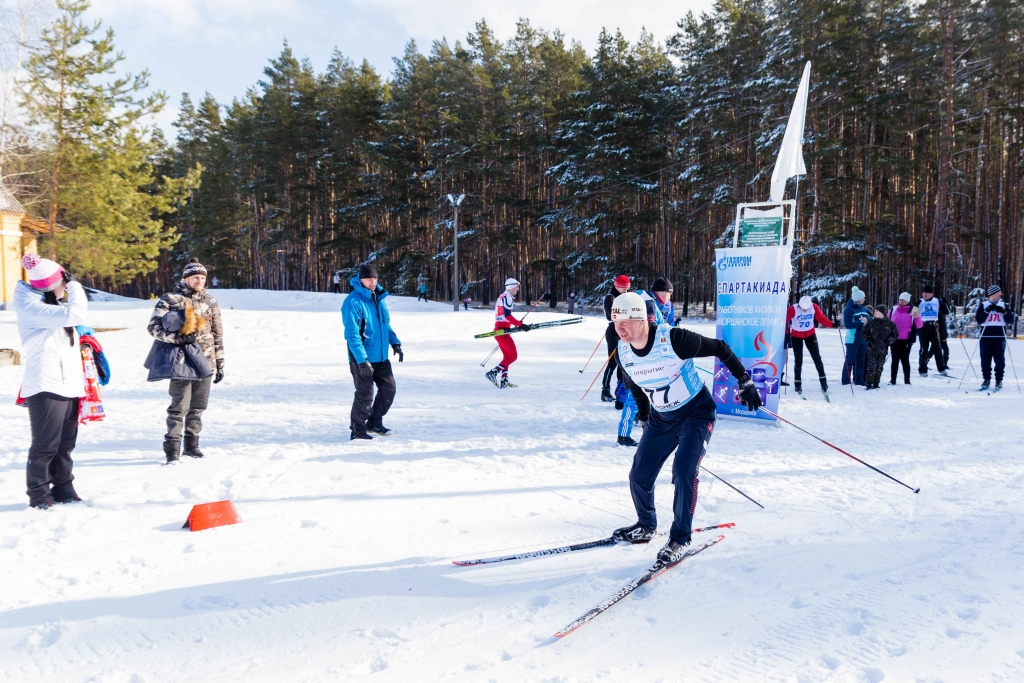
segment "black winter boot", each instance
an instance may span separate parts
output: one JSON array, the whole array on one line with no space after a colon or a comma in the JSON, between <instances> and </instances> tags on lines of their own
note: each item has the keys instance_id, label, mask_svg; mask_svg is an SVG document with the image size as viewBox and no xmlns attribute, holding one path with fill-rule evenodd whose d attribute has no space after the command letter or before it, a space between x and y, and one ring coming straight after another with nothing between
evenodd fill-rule
<instances>
[{"instance_id":1,"label":"black winter boot","mask_svg":"<svg viewBox=\"0 0 1024 683\"><path fill-rule=\"evenodd\" d=\"M612 533L612 538L618 541L623 541L635 544L647 544L656 534L656 529L646 529L638 523L631 526L617 529Z\"/></svg>"},{"instance_id":2,"label":"black winter boot","mask_svg":"<svg viewBox=\"0 0 1024 683\"><path fill-rule=\"evenodd\" d=\"M176 441L164 441L163 446L164 451L167 460L167 464L171 464L179 461L180 442Z\"/></svg>"},{"instance_id":3,"label":"black winter boot","mask_svg":"<svg viewBox=\"0 0 1024 683\"><path fill-rule=\"evenodd\" d=\"M628 436L619 436L617 440L617 444L621 446L635 447L639 445L639 443Z\"/></svg>"},{"instance_id":4,"label":"black winter boot","mask_svg":"<svg viewBox=\"0 0 1024 683\"><path fill-rule=\"evenodd\" d=\"M198 446L199 437L190 437L186 436L184 439L184 445L182 453L183 455L195 458L203 458L204 455Z\"/></svg>"}]
</instances>

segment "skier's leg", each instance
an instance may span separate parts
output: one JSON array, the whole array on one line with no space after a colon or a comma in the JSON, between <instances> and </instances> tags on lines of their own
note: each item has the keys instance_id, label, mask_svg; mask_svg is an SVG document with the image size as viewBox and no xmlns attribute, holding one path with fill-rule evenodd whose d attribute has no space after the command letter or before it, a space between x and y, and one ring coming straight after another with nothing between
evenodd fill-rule
<instances>
[{"instance_id":1,"label":"skier's leg","mask_svg":"<svg viewBox=\"0 0 1024 683\"><path fill-rule=\"evenodd\" d=\"M818 374L821 387L823 391L827 389L827 381L824 367L820 352L818 340L815 334L803 340L811 357Z\"/></svg>"},{"instance_id":2,"label":"skier's leg","mask_svg":"<svg viewBox=\"0 0 1024 683\"><path fill-rule=\"evenodd\" d=\"M618 436L623 437L630 437L633 425L633 421L637 412L635 402L624 402L620 417L618 432Z\"/></svg>"},{"instance_id":3,"label":"skier's leg","mask_svg":"<svg viewBox=\"0 0 1024 683\"><path fill-rule=\"evenodd\" d=\"M1003 379L1005 366L1005 355L1006 341L1004 337L1003 339L996 339L993 345L993 354L995 362L995 380L997 384L1001 384Z\"/></svg>"},{"instance_id":4,"label":"skier's leg","mask_svg":"<svg viewBox=\"0 0 1024 683\"><path fill-rule=\"evenodd\" d=\"M191 395L189 407L185 417L184 434L186 440L195 439L202 430L202 415L208 405L212 381L212 377L207 377L203 379L191 382Z\"/></svg>"},{"instance_id":5,"label":"skier's leg","mask_svg":"<svg viewBox=\"0 0 1024 683\"><path fill-rule=\"evenodd\" d=\"M371 411L371 405L373 398L373 379L360 377L357 364L350 360L350 371L352 375L355 388L354 397L350 415L350 428L353 434L358 436L365 435L367 427L366 423Z\"/></svg>"},{"instance_id":6,"label":"skier's leg","mask_svg":"<svg viewBox=\"0 0 1024 683\"><path fill-rule=\"evenodd\" d=\"M370 416L367 421L367 428L381 427L383 418L391 407L396 394L396 385L390 360L386 360L382 362L373 364L374 370L373 381L377 389Z\"/></svg>"},{"instance_id":7,"label":"skier's leg","mask_svg":"<svg viewBox=\"0 0 1024 683\"><path fill-rule=\"evenodd\" d=\"M794 359L793 373L794 383L794 387L796 391L800 391L802 387L801 376L803 353L804 339L794 336L792 339L792 344Z\"/></svg>"},{"instance_id":8,"label":"skier's leg","mask_svg":"<svg viewBox=\"0 0 1024 683\"><path fill-rule=\"evenodd\" d=\"M714 428L716 414L711 399L702 395L692 400L701 404L687 417L678 434L678 445L673 464L673 484L675 488L673 504L674 519L670 532L670 540L682 544L689 543L692 525L692 519L697 501L699 465L704 454ZM710 408L704 403L712 403Z\"/></svg>"},{"instance_id":9,"label":"skier's leg","mask_svg":"<svg viewBox=\"0 0 1024 683\"><path fill-rule=\"evenodd\" d=\"M517 360L517 351L516 346L510 335L502 335L495 338L501 350L503 355L500 365L502 375L506 375L510 365Z\"/></svg>"},{"instance_id":10,"label":"skier's leg","mask_svg":"<svg viewBox=\"0 0 1024 683\"><path fill-rule=\"evenodd\" d=\"M841 383L844 385L850 384L855 369L856 351L856 344L850 343L845 344L845 360L841 378Z\"/></svg>"},{"instance_id":11,"label":"skier's leg","mask_svg":"<svg viewBox=\"0 0 1024 683\"><path fill-rule=\"evenodd\" d=\"M605 334L608 360L604 371L602 381L602 398L611 393L610 388L611 379L616 370L617 364L615 358L612 354L616 350L619 338L615 331L613 323L609 323L606 329Z\"/></svg>"},{"instance_id":12,"label":"skier's leg","mask_svg":"<svg viewBox=\"0 0 1024 683\"><path fill-rule=\"evenodd\" d=\"M652 411L646 428L643 432L633 462L629 477L630 488L639 524L646 529L657 529L657 519L654 498L654 485L661 468L679 442L678 431L680 424L676 422L668 422L662 419L657 412Z\"/></svg>"},{"instance_id":13,"label":"skier's leg","mask_svg":"<svg viewBox=\"0 0 1024 683\"><path fill-rule=\"evenodd\" d=\"M169 394L171 398L171 403L167 409L167 431L165 435L165 442L171 442L176 443L180 442L184 425L184 419L191 402L192 382L185 380L176 380L172 379L169 383Z\"/></svg>"},{"instance_id":14,"label":"skier's leg","mask_svg":"<svg viewBox=\"0 0 1024 683\"><path fill-rule=\"evenodd\" d=\"M77 495L73 486L74 475L72 474L73 462L70 454L75 448L78 432L79 404L81 400L76 398L67 401L66 411L60 435L60 443L55 456L50 463L49 470L51 482L51 493L55 502L62 502L74 499Z\"/></svg>"},{"instance_id":15,"label":"skier's leg","mask_svg":"<svg viewBox=\"0 0 1024 683\"><path fill-rule=\"evenodd\" d=\"M979 356L982 372L982 377L983 383L989 383L991 379L991 366L993 355L987 339L983 337L979 339Z\"/></svg>"}]
</instances>

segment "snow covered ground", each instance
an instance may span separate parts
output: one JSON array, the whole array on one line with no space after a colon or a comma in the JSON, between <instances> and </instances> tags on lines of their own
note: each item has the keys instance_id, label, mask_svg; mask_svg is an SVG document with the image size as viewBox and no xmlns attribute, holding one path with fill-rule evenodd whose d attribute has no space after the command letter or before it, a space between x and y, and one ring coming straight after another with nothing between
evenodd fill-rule
<instances>
[{"instance_id":1,"label":"snow covered ground","mask_svg":"<svg viewBox=\"0 0 1024 683\"><path fill-rule=\"evenodd\" d=\"M28 412L13 405L23 369L0 367L0 680L5 681L637 681L1024 681L1024 458L1020 446L1024 402L1012 382L1000 395L969 394L935 377L854 396L838 382L841 346L835 331L820 332L834 399L782 397L781 414L923 490L917 496L787 426L777 428L720 420L704 464L768 507L762 511L710 477L702 476L695 524L736 523L725 541L659 578L564 640L551 635L649 565L660 545L609 548L483 568L458 568L450 561L596 539L635 519L625 481L633 452L614 444L617 413L594 392L579 402L600 361L577 373L603 332L604 321L590 316L583 324L515 336L521 354L510 375L520 388L501 392L485 381L480 362L494 344L471 336L492 326L489 310L453 313L449 304L389 299L407 360L395 365L399 396L386 422L396 434L370 442L349 443L347 422L352 390L338 310L342 297L326 294L218 291L224 314L227 380L214 388L202 438L207 459L165 467L161 450L167 384L145 382L149 301L92 302L91 324L124 330L99 333L115 377L104 393L107 421L82 427L75 456L76 487L87 503L41 512L27 508L23 468L29 441ZM232 499L245 522L195 534L180 529L193 503ZM13 313L0 311L0 347L18 347ZM661 528L670 525L668 466L658 488ZM964 349L953 339L951 364L958 375L967 367ZM1024 344L1011 342L1014 356L1024 364ZM966 389L979 386L969 370Z\"/></svg>"}]
</instances>

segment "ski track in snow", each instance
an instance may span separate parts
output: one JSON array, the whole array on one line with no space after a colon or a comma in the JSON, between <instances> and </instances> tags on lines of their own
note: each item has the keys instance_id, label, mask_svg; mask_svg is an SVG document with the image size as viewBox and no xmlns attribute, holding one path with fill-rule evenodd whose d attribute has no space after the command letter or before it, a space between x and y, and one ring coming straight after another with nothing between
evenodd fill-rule
<instances>
[{"instance_id":1,"label":"ski track in snow","mask_svg":"<svg viewBox=\"0 0 1024 683\"><path fill-rule=\"evenodd\" d=\"M805 401L783 395L781 414L923 491L913 494L795 430L719 420L704 464L767 506L763 512L706 474L702 477L695 526L736 521L722 543L668 572L563 640L551 635L647 568L660 546L615 547L484 567L458 568L450 562L597 539L635 519L626 482L633 451L614 445L618 413L594 391L579 401L600 363L600 351L584 375L577 372L603 333L604 320L589 315L583 324L515 336L521 358L510 370L517 389L499 391L487 382L479 363L495 344L471 335L492 328L490 310L453 313L450 304L388 299L407 361L394 364L399 394L386 423L396 434L370 442L347 441L352 390L336 294L221 290L228 379L214 388L201 441L208 458L165 467L161 450L168 385L144 381L151 301L92 302L90 325L124 330L100 333L115 379L104 391L107 420L81 428L75 456L76 489L88 502L43 512L27 509L23 468L29 443L28 412L13 405L23 368L0 370L0 681L436 681L727 681L842 682L1024 681L1024 470L1019 443L1023 403L1009 370L1002 394L978 396L973 372L957 391L967 354L951 343L954 381L930 377L869 393L840 386L841 347L835 331L818 330L832 388L830 405L809 385ZM232 498L244 523L196 533L180 530L192 504ZM661 528L671 523L668 464L657 487ZM19 347L13 312L0 312L0 347ZM713 337L714 327L704 321L693 328ZM530 321L558 317L536 310ZM1020 359L1024 345L1010 342Z\"/></svg>"}]
</instances>

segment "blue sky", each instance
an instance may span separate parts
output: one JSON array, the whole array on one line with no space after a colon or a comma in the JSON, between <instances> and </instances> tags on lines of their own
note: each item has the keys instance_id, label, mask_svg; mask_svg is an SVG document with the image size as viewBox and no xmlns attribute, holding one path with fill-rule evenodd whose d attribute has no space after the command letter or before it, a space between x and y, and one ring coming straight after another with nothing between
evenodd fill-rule
<instances>
[{"instance_id":1,"label":"blue sky","mask_svg":"<svg viewBox=\"0 0 1024 683\"><path fill-rule=\"evenodd\" d=\"M152 86L167 92L171 104L158 120L169 134L182 92L189 92L195 100L208 90L222 103L228 103L258 81L268 60L278 55L286 38L299 57L309 57L317 71L322 71L335 45L355 62L365 58L384 74L391 72L393 57L401 54L407 41L414 38L424 52L433 40L446 36L450 42L464 37L482 17L502 40L512 35L518 17L527 17L534 26L559 30L591 49L601 28L619 29L633 41L644 27L660 40L672 34L687 10L698 12L711 8L711 0L634 0L630 2L606 0L521 0L517 2L456 0L429 2L409 0L274 0L259 2L248 0L95 0L89 14L115 30L117 47L126 54L126 70L150 69Z\"/></svg>"}]
</instances>

